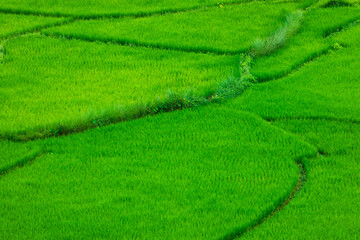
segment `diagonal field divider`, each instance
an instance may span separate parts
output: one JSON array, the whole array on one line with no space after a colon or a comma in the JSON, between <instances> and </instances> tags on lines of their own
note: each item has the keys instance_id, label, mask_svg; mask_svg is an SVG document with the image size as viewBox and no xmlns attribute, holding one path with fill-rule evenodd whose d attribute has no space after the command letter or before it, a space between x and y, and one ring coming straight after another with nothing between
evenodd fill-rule
<instances>
[{"instance_id":1,"label":"diagonal field divider","mask_svg":"<svg viewBox=\"0 0 360 240\"><path fill-rule=\"evenodd\" d=\"M84 131L90 128L94 128L129 120L135 119L149 115L154 115L159 113L166 112L205 105L214 102L218 102L235 97L242 93L246 88L257 82L261 82L278 79L282 78L294 72L299 71L302 67L315 60L340 48L337 48L332 46L327 49L310 57L290 71L278 76L274 79L265 79L259 78L255 79L250 72L251 57L243 53L240 67L241 77L239 78L233 77L219 84L218 89L206 97L202 96L198 96L193 93L174 93L171 90L166 98L153 104L144 104L131 106L127 108L114 108L98 112L93 112L78 123L74 124L59 125L55 127L36 128L30 129L25 132L10 133L2 134L1 139L6 139L14 141L26 141L49 137L54 137L71 134ZM331 34L332 35L339 31L349 28L345 26L334 28ZM355 23L348 23L350 27Z\"/></svg>"},{"instance_id":2,"label":"diagonal field divider","mask_svg":"<svg viewBox=\"0 0 360 240\"><path fill-rule=\"evenodd\" d=\"M17 161L7 166L0 169L0 178L4 176L5 176L11 172L16 170L16 169L24 167L24 166L32 164L36 159L46 154L45 152L41 151L34 151L25 156L21 158Z\"/></svg>"},{"instance_id":3,"label":"diagonal field divider","mask_svg":"<svg viewBox=\"0 0 360 240\"><path fill-rule=\"evenodd\" d=\"M253 38L262 38L268 35L283 22L281 16L288 12L292 11L298 6L295 4L286 4L279 6L273 3L268 4L261 2L248 2L245 4L240 4L232 7L226 6L222 8L216 7L202 9L194 14L190 13L182 14L173 14L169 16L156 16L146 19L137 19L131 18L121 19L79 20L72 24L65 27L55 28L41 32L47 36L51 36L62 37L68 39L76 39L93 42L97 41L121 45L146 47L160 49L200 53L227 54L235 55L241 53L247 52L251 46ZM289 14L286 20L285 30L277 31L282 33L286 32L286 37L294 33L296 28L295 24L300 25L298 18L299 13ZM265 11L260 15L253 16L258 11ZM253 37L245 37L250 32ZM198 27L208 22L204 27ZM252 22L247 19L253 17ZM132 29L127 27L132 25ZM240 12L244 14L237 14Z\"/></svg>"},{"instance_id":4,"label":"diagonal field divider","mask_svg":"<svg viewBox=\"0 0 360 240\"><path fill-rule=\"evenodd\" d=\"M287 75L305 63L310 61L327 52L337 48L346 47L346 43L337 43L335 38L332 38L339 33L352 28L357 25L357 22L360 18L360 12L352 8L339 8L334 9L311 9L306 11L304 15L305 17L297 35L291 38L285 46L272 55L254 59L254 64L252 67L252 72L260 82L278 79ZM336 16L336 18L330 22L328 21Z\"/></svg>"},{"instance_id":5,"label":"diagonal field divider","mask_svg":"<svg viewBox=\"0 0 360 240\"><path fill-rule=\"evenodd\" d=\"M4 59L5 53L3 45L0 45L0 63L1 65Z\"/></svg>"},{"instance_id":6,"label":"diagonal field divider","mask_svg":"<svg viewBox=\"0 0 360 240\"><path fill-rule=\"evenodd\" d=\"M19 37L29 34L33 34L40 31L41 30L45 30L45 29L54 27L61 26L68 24L74 21L74 19L72 18L65 18L67 19L60 20L53 22L46 23L33 26L29 28L18 31L12 33L6 34L0 37L0 40L2 40L2 43L0 44L4 45L6 42L6 41Z\"/></svg>"},{"instance_id":7,"label":"diagonal field divider","mask_svg":"<svg viewBox=\"0 0 360 240\"><path fill-rule=\"evenodd\" d=\"M77 123L77 125L57 126L59 127L49 132L46 128L35 129L25 132L18 132L14 134L7 134L0 136L0 139L6 139L12 141L19 141L21 142L47 138L48 137L55 137L72 134L84 131L91 128L99 127L120 122L137 119L145 116L189 108L220 102L233 98L239 95L247 88L259 81L250 73L251 56L243 54L240 59L240 78L231 78L219 84L217 91L207 97L197 96L192 93L179 94L169 91L168 97L161 101L152 105L138 105L125 109L117 109L108 111L104 111L101 113L91 113L90 118L85 118L84 122ZM321 57L326 54L331 53L331 51L328 51L311 60L313 61ZM296 72L309 62L305 62L292 72Z\"/></svg>"},{"instance_id":8,"label":"diagonal field divider","mask_svg":"<svg viewBox=\"0 0 360 240\"><path fill-rule=\"evenodd\" d=\"M122 46L135 47L144 47L150 49L169 50L173 51L177 51L187 53L198 53L205 54L220 55L235 56L240 54L244 54L247 52L236 51L222 50L214 48L206 47L199 48L195 47L176 46L159 44L150 44L135 40L123 39L112 39L110 38L106 40L104 39L97 39L89 37L84 36L78 37L80 36L73 36L63 35L59 33L51 32L41 32L42 35L49 37L64 39L71 40L80 40L86 42L101 42L106 44L110 44Z\"/></svg>"}]
</instances>

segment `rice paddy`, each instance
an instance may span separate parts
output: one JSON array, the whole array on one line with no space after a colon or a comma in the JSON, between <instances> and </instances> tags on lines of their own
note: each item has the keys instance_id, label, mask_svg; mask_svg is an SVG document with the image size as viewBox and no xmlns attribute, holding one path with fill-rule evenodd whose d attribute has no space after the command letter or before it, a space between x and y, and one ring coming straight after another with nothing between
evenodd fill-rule
<instances>
[{"instance_id":1,"label":"rice paddy","mask_svg":"<svg viewBox=\"0 0 360 240\"><path fill-rule=\"evenodd\" d=\"M125 44L131 44L161 48L177 49L187 51L194 51L224 53L238 53L243 52L250 48L256 38L263 38L267 36L281 25L283 15L296 9L296 4L287 3L275 4L260 2L252 2L247 4L234 5L230 5L219 8L218 6L199 10L200 11L183 12L170 15L161 15L152 17L142 18L106 19L100 21L97 20L77 21L71 24L49 29L44 31L45 35L50 35L87 40L108 41Z\"/></svg>"},{"instance_id":2,"label":"rice paddy","mask_svg":"<svg viewBox=\"0 0 360 240\"><path fill-rule=\"evenodd\" d=\"M48 27L53 26L57 24L62 23L68 19L62 18L56 18L37 16L27 16L12 14L8 14L0 13L0 40L6 38L15 36L21 34L35 31L38 29L42 29L48 26Z\"/></svg>"},{"instance_id":3,"label":"rice paddy","mask_svg":"<svg viewBox=\"0 0 360 240\"><path fill-rule=\"evenodd\" d=\"M0 0L0 239L355 239L359 237L360 195L359 179L360 129L360 10L358 1L222 1L111 1L84 1Z\"/></svg>"}]
</instances>

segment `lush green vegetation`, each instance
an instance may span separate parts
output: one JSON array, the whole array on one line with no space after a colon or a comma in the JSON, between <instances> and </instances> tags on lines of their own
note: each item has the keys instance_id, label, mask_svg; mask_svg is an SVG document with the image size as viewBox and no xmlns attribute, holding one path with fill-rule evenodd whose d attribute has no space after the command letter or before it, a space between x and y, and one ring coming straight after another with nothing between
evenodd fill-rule
<instances>
[{"instance_id":1,"label":"lush green vegetation","mask_svg":"<svg viewBox=\"0 0 360 240\"><path fill-rule=\"evenodd\" d=\"M24 144L11 142L9 141L0 141L0 157L1 155L0 163L0 177L15 166L20 165L25 162L30 161L37 156L41 154L41 148L37 147L30 143Z\"/></svg>"},{"instance_id":2,"label":"lush green vegetation","mask_svg":"<svg viewBox=\"0 0 360 240\"><path fill-rule=\"evenodd\" d=\"M208 8L193 12L187 12L170 15L163 15L146 18L136 18L110 19L86 21L78 21L73 24L53 28L44 32L48 35L64 36L68 38L76 38L88 40L98 40L158 47L163 48L174 48L183 50L206 51L225 53L243 52L249 49L256 38L265 38L282 24L284 13L294 10L297 4L270 4L262 2L252 2L246 4L225 6L221 8L217 7Z\"/></svg>"},{"instance_id":3,"label":"lush green vegetation","mask_svg":"<svg viewBox=\"0 0 360 240\"><path fill-rule=\"evenodd\" d=\"M360 213L359 183L360 127L360 10L358 0L310 0L290 3L269 1L242 3L192 0L188 1L86 1L0 0L0 94L0 239L137 239L302 239L354 239L360 236L358 224Z\"/></svg>"},{"instance_id":4,"label":"lush green vegetation","mask_svg":"<svg viewBox=\"0 0 360 240\"><path fill-rule=\"evenodd\" d=\"M358 0L318 0L312 5L315 7L325 8L334 7L351 6L355 6L359 5L360 1Z\"/></svg>"},{"instance_id":5,"label":"lush green vegetation","mask_svg":"<svg viewBox=\"0 0 360 240\"><path fill-rule=\"evenodd\" d=\"M207 91L214 90L219 82L238 74L238 57L221 56L158 50L146 48L134 48L101 43L88 43L75 40L55 39L38 36L19 38L8 42L5 46L6 54L0 71L1 99L0 104L2 108L0 122L1 136L9 136L22 131L24 136L30 137L35 135L58 130L60 126L87 126L95 120L103 116L125 118L143 111L168 97L169 90L180 93L192 91L205 96Z\"/></svg>"},{"instance_id":6,"label":"lush green vegetation","mask_svg":"<svg viewBox=\"0 0 360 240\"><path fill-rule=\"evenodd\" d=\"M94 130L68 137L35 142L34 144L42 147L47 154L30 166L31 170L25 167L5 177L0 181L1 197L1 230L3 238L63 238L148 238L152 239L167 238L205 239L220 237L238 228L249 224L271 209L280 201L287 197L297 183L298 169L294 159L317 155L316 149L293 136L271 127L261 119L248 114L216 107L205 107L194 111L184 111L157 116Z\"/></svg>"},{"instance_id":7,"label":"lush green vegetation","mask_svg":"<svg viewBox=\"0 0 360 240\"><path fill-rule=\"evenodd\" d=\"M55 25L64 21L64 18L54 18L38 16L27 16L11 14L6 14L0 13L0 39L1 39L18 34L24 33L29 31L33 31L37 29L43 28L45 26L50 26Z\"/></svg>"},{"instance_id":8,"label":"lush green vegetation","mask_svg":"<svg viewBox=\"0 0 360 240\"><path fill-rule=\"evenodd\" d=\"M339 7L337 8L312 9L305 13L303 23L297 35L296 35L287 42L284 48L281 48L275 53L266 57L258 58L254 61L252 68L252 72L259 80L264 81L280 77L290 72L297 67L308 61L333 48L334 44L338 42L328 35L339 30L360 18L360 9L356 8Z\"/></svg>"},{"instance_id":9,"label":"lush green vegetation","mask_svg":"<svg viewBox=\"0 0 360 240\"><path fill-rule=\"evenodd\" d=\"M359 176L360 166L358 157L360 153L360 142L359 138L360 130L359 124L322 120L282 120L275 122L275 125L302 136L322 150L326 151L326 155L320 155L315 159L305 161L308 174L308 179L304 189L299 194L284 210L259 228L250 233L243 238L248 239L262 239L267 238L269 231L274 236L280 236L285 239L291 239L295 236L299 239L308 238L310 235L312 239L352 239L360 234L358 226L359 214L360 207L359 200Z\"/></svg>"},{"instance_id":10,"label":"lush green vegetation","mask_svg":"<svg viewBox=\"0 0 360 240\"><path fill-rule=\"evenodd\" d=\"M295 73L280 81L272 82L256 85L244 93L242 97L237 99L229 104L235 109L239 109L254 112L266 119L271 120L281 118L324 118L341 119L347 121L360 121L360 92L359 71L360 63L359 59L360 47L349 47L330 54L329 57L319 59L316 63L312 64L301 71ZM359 31L353 31L352 37L356 42ZM262 105L266 103L266 107Z\"/></svg>"},{"instance_id":11,"label":"lush green vegetation","mask_svg":"<svg viewBox=\"0 0 360 240\"><path fill-rule=\"evenodd\" d=\"M321 155L314 159L305 160L308 180L303 190L283 211L257 229L247 234L244 238L255 239L261 239L268 238L269 231L275 240L280 236L285 239L293 238L302 239L308 238L317 239L352 239L360 234L358 224L360 208L359 199L359 175L360 165L358 157L360 153L360 128L359 124L360 116L360 84L359 80L360 58L360 43L358 39L360 28L359 26L336 36L338 41L347 43L349 49L343 49L322 58L318 61L307 66L302 70L284 79L259 85L249 90L240 98L229 104L237 110L245 109L255 113L266 119L274 121L274 125L300 136L306 141L316 146Z\"/></svg>"},{"instance_id":12,"label":"lush green vegetation","mask_svg":"<svg viewBox=\"0 0 360 240\"><path fill-rule=\"evenodd\" d=\"M348 123L322 120L286 120L275 123L277 126L302 136L325 151L327 155L319 156L315 159L305 161L308 171L308 180L305 187L293 201L279 214L274 219L270 219L269 222L263 225L260 231L256 230L245 237L249 239L261 239L266 238L268 230L275 236L280 236L285 239L295 237L301 239L307 238L320 239L324 238L331 239L352 239L360 234L358 226L360 206L359 201L359 176L360 166L358 157L360 153L360 139L359 141L360 129L359 124Z\"/></svg>"},{"instance_id":13,"label":"lush green vegetation","mask_svg":"<svg viewBox=\"0 0 360 240\"><path fill-rule=\"evenodd\" d=\"M98 16L112 16L135 15L139 16L146 15L153 13L162 12L173 11L185 9L192 9L207 6L222 6L226 3L239 3L248 2L245 0L224 0L219 2L218 0L189 0L185 1L179 0L160 0L154 1L132 0L104 0L100 1L94 0L80 0L76 1L70 0L64 0L60 1L56 0L51 1L47 0L0 0L0 10L2 11L22 13L34 13L59 16L95 17ZM271 0L276 2L278 0Z\"/></svg>"}]
</instances>

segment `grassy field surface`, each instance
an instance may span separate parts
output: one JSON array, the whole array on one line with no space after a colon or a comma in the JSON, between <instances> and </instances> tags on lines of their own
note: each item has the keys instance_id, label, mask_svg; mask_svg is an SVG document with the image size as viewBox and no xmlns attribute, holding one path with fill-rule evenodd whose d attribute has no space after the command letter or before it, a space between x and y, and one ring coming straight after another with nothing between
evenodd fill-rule
<instances>
[{"instance_id":1,"label":"grassy field surface","mask_svg":"<svg viewBox=\"0 0 360 240\"><path fill-rule=\"evenodd\" d=\"M246 4L225 6L221 8L217 7L208 8L194 12L187 12L168 15L164 15L142 18L106 19L102 20L78 21L72 24L62 26L44 31L45 35L50 35L63 36L67 38L76 38L88 40L112 41L119 43L131 43L139 45L152 46L163 48L174 48L183 50L206 51L225 53L243 52L249 49L252 45L256 38L262 38L266 37L282 24L285 14L296 9L297 4L291 3L275 4L271 4L263 2L251 2Z\"/></svg>"},{"instance_id":2,"label":"grassy field surface","mask_svg":"<svg viewBox=\"0 0 360 240\"><path fill-rule=\"evenodd\" d=\"M360 235L359 159L360 151L360 10L358 0L312 0L283 3L271 1L240 2L203 0L179 1L114 1L0 0L0 239L300 239L357 239Z\"/></svg>"},{"instance_id":3,"label":"grassy field surface","mask_svg":"<svg viewBox=\"0 0 360 240\"><path fill-rule=\"evenodd\" d=\"M297 34L288 41L284 47L279 49L278 51L271 55L255 59L255 60L252 66L252 73L261 81L271 80L287 74L300 65L331 49L337 41L332 37L328 35L339 30L353 22L360 19L360 8L338 7L336 8L328 8L309 10L304 16L303 22L298 34Z\"/></svg>"},{"instance_id":4,"label":"grassy field surface","mask_svg":"<svg viewBox=\"0 0 360 240\"><path fill-rule=\"evenodd\" d=\"M8 141L0 141L0 157L1 155L0 162L0 177L15 166L17 165L21 165L22 162L26 162L32 159L41 153L41 148L35 146L31 143L22 144L20 143L16 143Z\"/></svg>"},{"instance_id":5,"label":"grassy field surface","mask_svg":"<svg viewBox=\"0 0 360 240\"><path fill-rule=\"evenodd\" d=\"M357 21L357 22L349 26L349 28L344 30L341 34L338 34L334 36L334 39L340 44L348 48L358 48L360 45L360 40L358 37L360 33L360 25L359 27L360 21Z\"/></svg>"},{"instance_id":6,"label":"grassy field surface","mask_svg":"<svg viewBox=\"0 0 360 240\"><path fill-rule=\"evenodd\" d=\"M358 37L359 31L359 27L352 31L350 36L345 33L345 36L338 35L339 43L343 38L350 44L348 48L343 48L324 57L306 67L302 70L293 74L288 77L275 82L270 82L257 85L245 92L243 96L230 103L235 109L239 109L254 112L267 119L288 118L326 118L341 119L347 121L360 121L360 89L359 75L360 63L359 58L360 50ZM265 108L261 103L266 104Z\"/></svg>"},{"instance_id":7,"label":"grassy field surface","mask_svg":"<svg viewBox=\"0 0 360 240\"><path fill-rule=\"evenodd\" d=\"M334 7L351 6L358 6L360 3L360 1L358 0L322 0L317 0L319 1L314 1L313 7L318 8L325 8Z\"/></svg>"},{"instance_id":8,"label":"grassy field surface","mask_svg":"<svg viewBox=\"0 0 360 240\"><path fill-rule=\"evenodd\" d=\"M308 180L305 187L293 201L279 214L259 228L245 235L244 239L303 239L307 238L316 239L353 239L360 235L360 231L358 227L360 207L359 200L359 184L360 179L359 175L360 167L359 159L360 151L360 139L359 141L360 129L359 124L345 123L333 121L320 120L316 121L312 120L284 120L275 122L275 125L301 136L325 151L327 155L309 160L305 160L306 167L308 171Z\"/></svg>"},{"instance_id":9,"label":"grassy field surface","mask_svg":"<svg viewBox=\"0 0 360 240\"><path fill-rule=\"evenodd\" d=\"M248 114L234 111L215 106L166 114L98 129L64 138L33 142L35 146L41 146L47 154L36 161L29 168L25 167L0 180L1 231L4 238L47 238L54 239L63 238L137 238L160 239L164 238L201 239L218 238L249 224L287 197L297 183L299 170L294 160L317 155L316 149L293 136L271 126L261 119Z\"/></svg>"},{"instance_id":10,"label":"grassy field surface","mask_svg":"<svg viewBox=\"0 0 360 240\"><path fill-rule=\"evenodd\" d=\"M336 39L347 43L349 49L343 49L323 57L316 62L310 64L300 71L282 80L258 85L248 91L241 97L230 104L235 109L247 110L257 114L266 119L272 119L274 125L299 136L304 140L314 145L321 154L315 159L305 160L308 180L303 190L283 211L257 229L245 235L244 239L280 239L303 239L307 238L316 239L352 239L360 234L358 226L360 209L359 198L359 178L360 128L359 124L360 110L360 86L359 77L360 61L359 57L360 43L358 39L360 27L355 27L350 30L337 35Z\"/></svg>"},{"instance_id":11,"label":"grassy field surface","mask_svg":"<svg viewBox=\"0 0 360 240\"><path fill-rule=\"evenodd\" d=\"M230 77L238 74L238 57L208 55L142 48L133 48L101 43L89 43L75 40L55 39L35 36L21 38L10 41L5 45L6 54L0 71L1 112L0 123L1 135L8 136L20 131L36 134L36 130L47 129L56 129L58 125L70 125L92 121L102 115L120 114L123 110L127 114L166 98L170 90L177 93L192 91L202 95L207 91L215 89L218 83Z\"/></svg>"},{"instance_id":12,"label":"grassy field surface","mask_svg":"<svg viewBox=\"0 0 360 240\"><path fill-rule=\"evenodd\" d=\"M185 1L177 0L160 0L154 1L132 0L104 0L100 1L94 0L81 0L77 1L69 0L50 0L52 1L44 0L0 0L0 10L9 12L28 13L38 13L59 16L74 16L81 17L112 16L135 15L141 16L142 15L147 15L150 13L172 11L197 8L207 6L222 5L226 3L240 3L247 2L244 0L224 0L220 2L216 0L189 0ZM277 0L272 0L272 2L277 2Z\"/></svg>"},{"instance_id":13,"label":"grassy field surface","mask_svg":"<svg viewBox=\"0 0 360 240\"><path fill-rule=\"evenodd\" d=\"M0 40L7 37L27 32L27 31L31 31L42 28L41 27L54 25L58 23L63 22L66 18L54 18L38 16L27 16L11 14L6 14L0 13Z\"/></svg>"}]
</instances>

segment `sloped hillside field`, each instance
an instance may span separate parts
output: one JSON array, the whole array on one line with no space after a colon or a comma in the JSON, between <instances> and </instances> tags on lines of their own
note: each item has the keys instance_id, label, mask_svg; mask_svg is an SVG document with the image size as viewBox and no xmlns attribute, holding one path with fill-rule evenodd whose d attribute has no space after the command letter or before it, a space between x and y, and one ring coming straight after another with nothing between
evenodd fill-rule
<instances>
[{"instance_id":1,"label":"sloped hillside field","mask_svg":"<svg viewBox=\"0 0 360 240\"><path fill-rule=\"evenodd\" d=\"M59 1L31 0L0 0L0 239L356 239L360 237L360 2L356 0L257 1L247 0L232 1L194 0L189 1L167 0L152 1L106 0Z\"/></svg>"}]
</instances>

